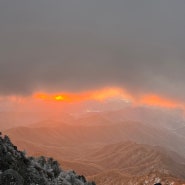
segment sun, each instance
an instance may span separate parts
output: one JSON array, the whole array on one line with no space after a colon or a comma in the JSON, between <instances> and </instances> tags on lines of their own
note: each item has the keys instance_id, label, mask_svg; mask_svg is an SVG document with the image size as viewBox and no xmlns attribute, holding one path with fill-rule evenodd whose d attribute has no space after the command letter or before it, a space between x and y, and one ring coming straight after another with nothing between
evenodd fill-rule
<instances>
[{"instance_id":1,"label":"sun","mask_svg":"<svg viewBox=\"0 0 185 185\"><path fill-rule=\"evenodd\" d=\"M64 97L60 95L56 96L55 95L55 100L59 101L63 101L64 99Z\"/></svg>"}]
</instances>

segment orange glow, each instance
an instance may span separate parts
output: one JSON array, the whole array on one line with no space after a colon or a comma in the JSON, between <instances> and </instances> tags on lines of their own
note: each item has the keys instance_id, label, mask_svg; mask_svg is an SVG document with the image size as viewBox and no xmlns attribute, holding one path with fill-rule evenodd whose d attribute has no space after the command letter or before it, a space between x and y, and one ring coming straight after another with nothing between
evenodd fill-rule
<instances>
[{"instance_id":1,"label":"orange glow","mask_svg":"<svg viewBox=\"0 0 185 185\"><path fill-rule=\"evenodd\" d=\"M103 101L103 100L111 98L115 98L124 99L128 101L131 101L132 99L131 95L130 95L125 91L123 89L117 88L105 88L107 89L98 90L100 91L95 91L91 93L91 98L95 100Z\"/></svg>"},{"instance_id":2,"label":"orange glow","mask_svg":"<svg viewBox=\"0 0 185 185\"><path fill-rule=\"evenodd\" d=\"M107 88L99 90L77 93L57 93L57 95L55 94L37 93L34 96L35 98L48 101L57 101L70 102L83 101L92 100L103 101L110 98L117 98L126 100L130 102L132 99L132 97L127 93L123 90L118 88Z\"/></svg>"},{"instance_id":3,"label":"orange glow","mask_svg":"<svg viewBox=\"0 0 185 185\"><path fill-rule=\"evenodd\" d=\"M126 102L132 103L138 105L157 106L159 107L170 108L184 107L184 104L181 103L177 101L167 98L165 98L159 95L152 94L148 94L138 97L140 98L135 98L124 90L120 88L106 88L98 90L90 91L75 93L62 93L52 94L42 93L38 93L33 96L37 99L39 99L44 101L67 102L71 102L88 101L90 100L103 101L107 99L115 98L118 99L123 100Z\"/></svg>"},{"instance_id":4,"label":"orange glow","mask_svg":"<svg viewBox=\"0 0 185 185\"><path fill-rule=\"evenodd\" d=\"M36 94L35 97L39 99L46 100L47 100L47 95L45 94L38 93L40 94Z\"/></svg>"},{"instance_id":5,"label":"orange glow","mask_svg":"<svg viewBox=\"0 0 185 185\"><path fill-rule=\"evenodd\" d=\"M56 112L55 113L62 111L67 111L80 108L86 109L88 105L93 106L97 104L90 104L95 102L89 102L92 101L96 101L102 103L108 100L109 102L118 103L118 108L120 103L127 103L124 105L137 107L138 106L143 106L163 108L172 109L182 109L185 113L185 103L177 99L173 99L166 96L165 97L158 94L140 94L130 93L124 89L116 87L111 87L107 88L93 90L78 92L54 92L56 93L37 92L30 96L18 96L14 95L8 96L0 96L0 100L2 105L8 110L13 110L14 108L18 111L23 111L27 110L31 111L35 110ZM107 105L110 106L110 104Z\"/></svg>"},{"instance_id":6,"label":"orange glow","mask_svg":"<svg viewBox=\"0 0 185 185\"><path fill-rule=\"evenodd\" d=\"M174 108L181 107L182 105L181 103L174 100L168 99L169 98L164 98L164 97L152 94L150 95L145 95L141 98L140 103L143 104L151 106L156 106L170 108Z\"/></svg>"}]
</instances>

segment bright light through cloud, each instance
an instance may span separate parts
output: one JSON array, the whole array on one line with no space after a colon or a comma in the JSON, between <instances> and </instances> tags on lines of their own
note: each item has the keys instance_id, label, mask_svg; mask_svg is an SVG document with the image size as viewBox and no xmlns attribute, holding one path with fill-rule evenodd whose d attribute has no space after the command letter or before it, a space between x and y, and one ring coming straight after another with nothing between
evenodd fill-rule
<instances>
[{"instance_id":1,"label":"bright light through cloud","mask_svg":"<svg viewBox=\"0 0 185 185\"><path fill-rule=\"evenodd\" d=\"M60 95L59 96L55 96L55 100L60 101L64 100L64 97Z\"/></svg>"},{"instance_id":2,"label":"bright light through cloud","mask_svg":"<svg viewBox=\"0 0 185 185\"><path fill-rule=\"evenodd\" d=\"M56 101L71 102L75 102L86 101L90 100L103 101L107 99L114 98L127 101L127 102L131 102L132 100L132 96L122 89L118 88L105 88L103 89L95 90L83 92L76 93L66 92L57 93L57 96L56 94L40 93L35 93L34 96L37 100L38 99L49 101Z\"/></svg>"},{"instance_id":3,"label":"bright light through cloud","mask_svg":"<svg viewBox=\"0 0 185 185\"><path fill-rule=\"evenodd\" d=\"M46 110L48 107L48 111L52 105L55 110L56 107L65 109L65 106L69 106L82 104L87 103L93 101L97 102L101 104L108 100L112 100L110 102L127 104L127 106L142 106L155 107L175 109L178 108L185 110L185 106L184 103L177 100L171 99L168 97L164 97L158 94L145 94L138 96L136 93L135 95L128 92L124 89L116 87L107 87L107 88L92 90L81 92L57 92L53 93L43 92L37 92L30 96L25 97L17 96L1 96L0 98L1 104L6 105L6 107L22 107L22 110L24 110L24 106L28 108L28 109L32 109L36 110L36 107L40 106L40 108Z\"/></svg>"}]
</instances>

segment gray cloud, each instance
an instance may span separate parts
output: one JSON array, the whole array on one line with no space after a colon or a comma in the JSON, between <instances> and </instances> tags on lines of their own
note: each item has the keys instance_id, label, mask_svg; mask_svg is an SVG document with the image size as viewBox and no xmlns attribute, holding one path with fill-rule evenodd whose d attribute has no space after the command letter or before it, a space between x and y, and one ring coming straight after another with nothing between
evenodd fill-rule
<instances>
[{"instance_id":1,"label":"gray cloud","mask_svg":"<svg viewBox=\"0 0 185 185\"><path fill-rule=\"evenodd\" d=\"M107 86L121 86L136 94L149 93L158 93L183 100L185 100L185 88L184 84L185 74L185 10L185 5L184 1L163 0L159 1L137 0L117 0L113 1L109 0L100 0L96 1L84 0L74 0L52 1L48 0L32 1L6 1L4 0L0 2L0 22L1 26L0 35L0 94L19 94L26 95L38 90L59 91L77 91L102 87Z\"/></svg>"}]
</instances>

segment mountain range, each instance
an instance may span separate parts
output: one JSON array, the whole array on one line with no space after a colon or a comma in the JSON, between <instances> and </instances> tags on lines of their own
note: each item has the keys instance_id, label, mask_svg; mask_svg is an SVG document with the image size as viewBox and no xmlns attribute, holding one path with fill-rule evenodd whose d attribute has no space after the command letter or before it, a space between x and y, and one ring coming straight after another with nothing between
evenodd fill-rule
<instances>
[{"instance_id":1,"label":"mountain range","mask_svg":"<svg viewBox=\"0 0 185 185\"><path fill-rule=\"evenodd\" d=\"M66 114L62 113L60 120L59 115L45 119L39 119L31 124L19 125L4 129L3 133L7 134L19 149L27 151L27 155L52 157L58 160L64 170L74 169L78 173L87 176L87 179L95 181L98 185L102 185L143 184L153 185L155 182L159 181L166 185L170 183L179 184L183 184L185 179L184 170L185 172L185 143L183 131L184 127L184 120L179 111L171 115L171 111L166 111L142 108L134 108L130 110L126 109L117 111L91 112L76 115ZM146 114L146 119L142 118L142 114Z\"/></svg>"}]
</instances>

